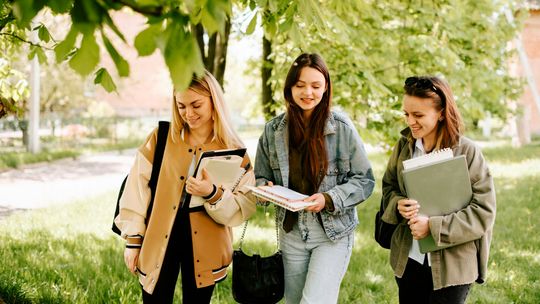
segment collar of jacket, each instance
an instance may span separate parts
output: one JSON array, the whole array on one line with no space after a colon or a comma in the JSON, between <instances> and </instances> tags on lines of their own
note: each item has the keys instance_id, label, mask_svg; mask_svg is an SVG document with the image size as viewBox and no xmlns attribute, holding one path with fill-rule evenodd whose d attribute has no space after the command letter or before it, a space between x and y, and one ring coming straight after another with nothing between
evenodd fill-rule
<instances>
[{"instance_id":1,"label":"collar of jacket","mask_svg":"<svg viewBox=\"0 0 540 304\"><path fill-rule=\"evenodd\" d=\"M329 115L329 116L326 121L323 135L325 136L329 134L334 134L336 131L336 123L334 117L334 113L330 110ZM288 116L286 112L280 115L280 117L278 123L274 125L274 129L276 132L280 132L280 133L284 131L287 125L287 120Z\"/></svg>"}]
</instances>

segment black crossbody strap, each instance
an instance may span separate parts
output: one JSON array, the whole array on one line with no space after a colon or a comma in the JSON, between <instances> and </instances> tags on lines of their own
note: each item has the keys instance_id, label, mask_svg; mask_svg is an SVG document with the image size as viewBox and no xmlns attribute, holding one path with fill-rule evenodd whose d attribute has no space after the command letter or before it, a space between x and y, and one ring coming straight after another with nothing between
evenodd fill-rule
<instances>
[{"instance_id":1,"label":"black crossbody strap","mask_svg":"<svg viewBox=\"0 0 540 304\"><path fill-rule=\"evenodd\" d=\"M154 160L153 160L151 177L148 183L148 185L151 191L151 197L147 211L146 223L148 223L153 207L154 200L160 171L167 139L169 128L170 123L167 121L159 121L158 132L157 137L157 141L154 153Z\"/></svg>"}]
</instances>

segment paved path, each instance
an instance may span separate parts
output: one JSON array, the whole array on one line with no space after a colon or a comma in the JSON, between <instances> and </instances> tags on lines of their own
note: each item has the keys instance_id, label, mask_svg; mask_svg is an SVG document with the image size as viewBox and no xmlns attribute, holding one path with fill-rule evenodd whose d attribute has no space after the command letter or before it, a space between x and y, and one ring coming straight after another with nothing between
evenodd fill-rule
<instances>
[{"instance_id":1,"label":"paved path","mask_svg":"<svg viewBox=\"0 0 540 304\"><path fill-rule=\"evenodd\" d=\"M123 178L129 171L134 159L135 149L122 152L111 152L82 156L75 160L71 159L60 160L55 162L30 165L23 168L0 172L0 219L14 212L31 209L44 208L52 205L73 202L79 199L96 196L106 192L118 190ZM254 157L256 151L257 139L253 138L245 141L250 156Z\"/></svg>"},{"instance_id":2,"label":"paved path","mask_svg":"<svg viewBox=\"0 0 540 304\"><path fill-rule=\"evenodd\" d=\"M118 188L123 178L128 172L133 160L135 150L127 150L122 153L112 152L82 156L75 160L69 159L26 166L25 168L0 172L0 218L15 211L47 207L101 194Z\"/></svg>"}]
</instances>

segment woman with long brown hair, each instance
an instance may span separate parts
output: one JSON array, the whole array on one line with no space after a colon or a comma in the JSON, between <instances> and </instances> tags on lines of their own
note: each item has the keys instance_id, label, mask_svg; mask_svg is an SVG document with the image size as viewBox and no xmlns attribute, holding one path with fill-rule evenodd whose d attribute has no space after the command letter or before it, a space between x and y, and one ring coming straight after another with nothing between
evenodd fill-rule
<instances>
[{"instance_id":1,"label":"woman with long brown hair","mask_svg":"<svg viewBox=\"0 0 540 304\"><path fill-rule=\"evenodd\" d=\"M277 223L280 229L280 246L283 253L285 276L285 299L287 303L337 303L340 284L348 266L354 242L354 230L358 222L355 206L365 200L371 195L374 185L374 177L361 140L351 121L343 114L331 111L332 85L326 64L318 54L302 54L293 63L286 78L284 90L287 111L268 122L259 141L255 166L255 173L258 185L271 183L284 186L310 196L307 200L317 202L303 211L293 212L277 207Z\"/></svg>"},{"instance_id":2,"label":"woman with long brown hair","mask_svg":"<svg viewBox=\"0 0 540 304\"><path fill-rule=\"evenodd\" d=\"M406 78L404 88L403 111L408 127L401 131L402 136L394 148L386 169L382 182L382 201L385 211L381 220L391 224L399 224L393 234L391 242L390 263L394 271L399 291L399 303L464 303L473 282L485 282L491 237L496 211L496 203L493 179L480 149L473 141L462 135L463 123L450 87L442 78L430 76L414 77ZM467 205L461 209L449 214L429 217L419 214L419 202L408 198L402 175L403 161L445 148L451 148L454 155L465 155L467 162L472 192L472 197ZM450 247L422 254L417 241L428 235L432 236L438 246Z\"/></svg>"}]
</instances>

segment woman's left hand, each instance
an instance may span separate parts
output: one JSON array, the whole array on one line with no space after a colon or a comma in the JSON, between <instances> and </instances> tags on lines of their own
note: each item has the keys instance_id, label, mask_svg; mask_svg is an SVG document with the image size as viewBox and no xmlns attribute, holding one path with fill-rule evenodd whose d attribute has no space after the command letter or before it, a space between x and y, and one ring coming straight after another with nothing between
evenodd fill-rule
<instances>
[{"instance_id":1,"label":"woman's left hand","mask_svg":"<svg viewBox=\"0 0 540 304\"><path fill-rule=\"evenodd\" d=\"M427 237L430 233L429 222L429 218L425 216L416 216L408 221L408 224L411 231L411 233L414 239L418 240Z\"/></svg>"},{"instance_id":2,"label":"woman's left hand","mask_svg":"<svg viewBox=\"0 0 540 304\"><path fill-rule=\"evenodd\" d=\"M213 183L206 169L203 169L201 176L197 178L189 177L186 182L186 190L189 194L202 197L207 196L211 194L213 190Z\"/></svg>"},{"instance_id":3,"label":"woman's left hand","mask_svg":"<svg viewBox=\"0 0 540 304\"><path fill-rule=\"evenodd\" d=\"M325 206L325 199L324 195L320 193L317 193L305 199L305 201L312 201L318 203L304 209L307 211L314 212L318 212L322 210Z\"/></svg>"}]
</instances>

